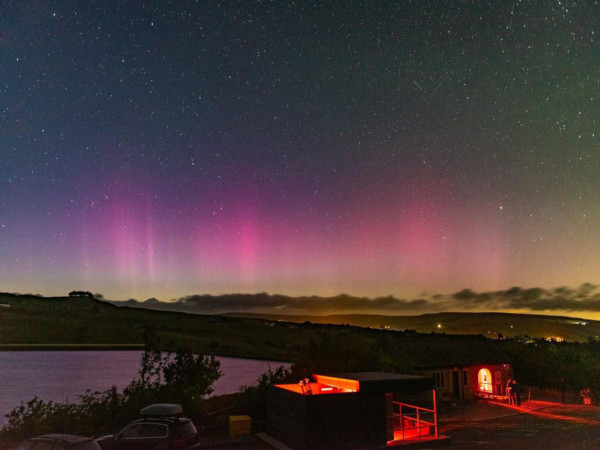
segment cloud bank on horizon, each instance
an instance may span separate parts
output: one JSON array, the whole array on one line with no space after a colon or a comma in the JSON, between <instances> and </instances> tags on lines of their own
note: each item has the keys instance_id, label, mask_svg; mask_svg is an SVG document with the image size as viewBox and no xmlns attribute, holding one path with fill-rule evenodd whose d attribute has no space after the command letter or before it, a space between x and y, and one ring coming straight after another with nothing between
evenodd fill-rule
<instances>
[{"instance_id":1,"label":"cloud bank on horizon","mask_svg":"<svg viewBox=\"0 0 600 450\"><path fill-rule=\"evenodd\" d=\"M115 303L159 309L183 311L192 313L213 314L243 312L271 314L292 314L315 315L357 313L407 315L449 311L470 312L505 312L541 313L554 314L567 312L571 314L589 314L600 313L600 286L586 283L576 288L560 287L550 289L513 287L506 290L479 293L467 288L449 295L437 295L414 299L399 299L392 296L372 298L356 297L344 294L331 297L293 297L263 293L257 294L201 295L192 295L169 302L161 302L153 298L140 302L134 299Z\"/></svg>"}]
</instances>

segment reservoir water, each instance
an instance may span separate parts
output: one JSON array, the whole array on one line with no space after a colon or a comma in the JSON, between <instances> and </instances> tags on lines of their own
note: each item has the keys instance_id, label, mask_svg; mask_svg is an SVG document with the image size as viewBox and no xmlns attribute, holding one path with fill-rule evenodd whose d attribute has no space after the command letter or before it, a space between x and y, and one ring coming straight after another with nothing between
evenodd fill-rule
<instances>
[{"instance_id":1,"label":"reservoir water","mask_svg":"<svg viewBox=\"0 0 600 450\"><path fill-rule=\"evenodd\" d=\"M14 408L36 396L46 401L63 402L77 402L77 396L85 394L87 390L104 391L115 385L121 392L139 373L142 351L8 351L0 353L0 427L6 423L6 415ZM213 386L214 390L213 395L220 395L239 391L241 386L255 384L260 375L270 368L274 369L282 365L289 368L290 363L225 357L216 357L220 362L223 375Z\"/></svg>"}]
</instances>

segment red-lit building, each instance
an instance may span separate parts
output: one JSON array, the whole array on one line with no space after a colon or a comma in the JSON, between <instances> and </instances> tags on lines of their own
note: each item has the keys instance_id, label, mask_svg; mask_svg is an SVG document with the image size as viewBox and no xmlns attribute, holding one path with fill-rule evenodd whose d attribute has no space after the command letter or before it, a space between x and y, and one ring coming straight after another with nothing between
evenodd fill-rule
<instances>
[{"instance_id":1,"label":"red-lit building","mask_svg":"<svg viewBox=\"0 0 600 450\"><path fill-rule=\"evenodd\" d=\"M412 363L412 368L421 375L432 379L434 387L440 400L457 401L467 401L479 397L504 396L508 379L513 377L513 370L510 357L502 351L502 347L497 341L480 336L464 335L418 335L405 335L396 341L399 345L392 347L396 358L403 356Z\"/></svg>"},{"instance_id":2,"label":"red-lit building","mask_svg":"<svg viewBox=\"0 0 600 450\"><path fill-rule=\"evenodd\" d=\"M508 363L496 363L489 364L475 363L451 364L433 364L429 366L418 368L422 375L433 379L435 389L440 400L456 401L471 400L480 397L503 397L508 380L512 377L512 366Z\"/></svg>"},{"instance_id":3,"label":"red-lit building","mask_svg":"<svg viewBox=\"0 0 600 450\"><path fill-rule=\"evenodd\" d=\"M273 385L269 393L267 432L269 436L294 449L348 449L392 446L411 440L440 440L449 438L437 436L437 412L431 378L419 376L379 372L362 372L336 375L314 375L314 381L304 386L300 384Z\"/></svg>"}]
</instances>

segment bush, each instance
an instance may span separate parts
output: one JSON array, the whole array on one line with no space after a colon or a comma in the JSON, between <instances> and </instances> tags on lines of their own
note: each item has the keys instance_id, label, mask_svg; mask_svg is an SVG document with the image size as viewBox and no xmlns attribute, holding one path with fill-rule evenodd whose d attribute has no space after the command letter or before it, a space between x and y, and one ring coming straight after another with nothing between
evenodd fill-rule
<instances>
[{"instance_id":1,"label":"bush","mask_svg":"<svg viewBox=\"0 0 600 450\"><path fill-rule=\"evenodd\" d=\"M253 418L253 424L260 428L262 424L266 422L267 412L267 406L268 392L270 387L275 384L283 383L289 380L290 374L290 370L283 366L279 366L274 370L270 368L257 379L257 384L250 386L241 386L242 394L238 400L236 409L243 413L248 414Z\"/></svg>"},{"instance_id":2,"label":"bush","mask_svg":"<svg viewBox=\"0 0 600 450\"><path fill-rule=\"evenodd\" d=\"M163 356L159 351L146 351L143 355L138 378L134 379L120 394L115 387L103 392L88 392L78 397L79 403L72 404L46 402L36 397L14 409L7 416L8 422L0 431L0 439L20 439L44 433L70 433L86 435L95 435L114 432L133 420L138 416L141 408L153 403L178 403L183 406L185 414L198 423L202 419L203 398L213 392L212 385L222 374L219 361L212 357L195 355L184 349L176 352L174 356L170 354Z\"/></svg>"}]
</instances>

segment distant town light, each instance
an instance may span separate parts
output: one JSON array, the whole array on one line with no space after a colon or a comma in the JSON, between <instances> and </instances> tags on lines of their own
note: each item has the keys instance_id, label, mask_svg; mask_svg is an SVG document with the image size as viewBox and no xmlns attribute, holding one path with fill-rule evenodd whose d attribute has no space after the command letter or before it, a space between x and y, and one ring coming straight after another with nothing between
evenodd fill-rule
<instances>
[{"instance_id":1,"label":"distant town light","mask_svg":"<svg viewBox=\"0 0 600 450\"><path fill-rule=\"evenodd\" d=\"M437 326L437 328L442 328L442 324L438 323Z\"/></svg>"}]
</instances>

